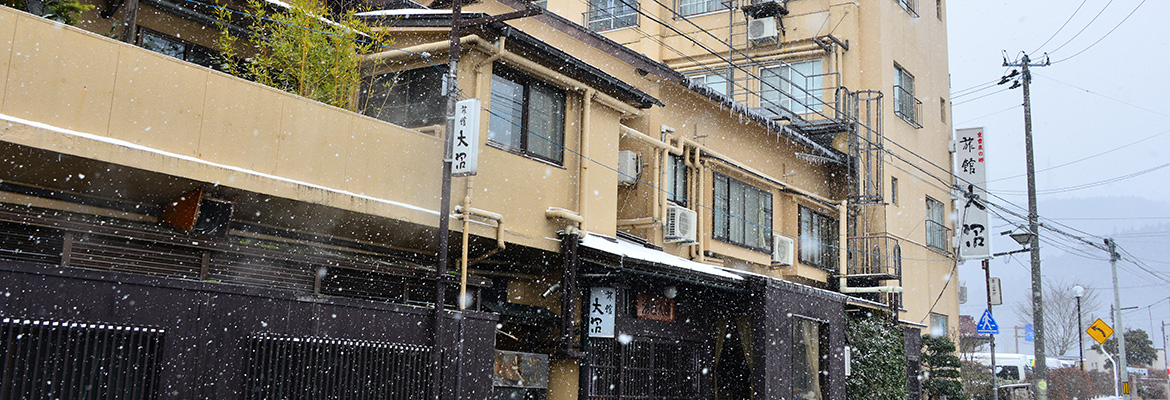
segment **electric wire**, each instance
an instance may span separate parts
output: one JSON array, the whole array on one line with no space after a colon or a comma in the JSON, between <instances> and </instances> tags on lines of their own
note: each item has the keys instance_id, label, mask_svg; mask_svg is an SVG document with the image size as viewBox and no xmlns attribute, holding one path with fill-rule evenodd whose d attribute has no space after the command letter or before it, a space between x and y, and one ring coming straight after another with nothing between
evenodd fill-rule
<instances>
[{"instance_id":1,"label":"electric wire","mask_svg":"<svg viewBox=\"0 0 1170 400\"><path fill-rule=\"evenodd\" d=\"M974 98L968 99L961 101L952 103L952 107L955 107L981 99L997 94L1004 92L1011 88L1004 88L999 90L979 96Z\"/></svg>"},{"instance_id":2,"label":"electric wire","mask_svg":"<svg viewBox=\"0 0 1170 400\"><path fill-rule=\"evenodd\" d=\"M1063 193L1091 188L1119 182L1150 173L1170 166L1170 161L1156 166L1131 173L1102 180L1093 182L1064 187L1058 188L1036 190L1036 194L1054 194ZM1026 191L1006 190L997 190L998 193L1011 194L1019 195L1028 193Z\"/></svg>"},{"instance_id":3,"label":"electric wire","mask_svg":"<svg viewBox=\"0 0 1170 400\"><path fill-rule=\"evenodd\" d=\"M1072 37L1055 49L1048 52L1050 54L1055 53L1066 46L1078 37L1101 16L1106 9L1112 4L1114 0L1110 0L1085 26Z\"/></svg>"},{"instance_id":4,"label":"electric wire","mask_svg":"<svg viewBox=\"0 0 1170 400\"><path fill-rule=\"evenodd\" d=\"M1087 0L1083 0L1080 4L1062 25L1044 42L1031 52L1033 54L1037 53L1042 48L1046 45L1062 31L1072 20L1087 2Z\"/></svg>"},{"instance_id":5,"label":"electric wire","mask_svg":"<svg viewBox=\"0 0 1170 400\"><path fill-rule=\"evenodd\" d=\"M1080 51L1072 55L1056 61L1051 62L1052 64L1063 62L1075 57L1094 47L1096 45L1102 41L1115 31L1135 13L1147 0L1142 0L1130 13L1108 32L1099 39Z\"/></svg>"}]
</instances>

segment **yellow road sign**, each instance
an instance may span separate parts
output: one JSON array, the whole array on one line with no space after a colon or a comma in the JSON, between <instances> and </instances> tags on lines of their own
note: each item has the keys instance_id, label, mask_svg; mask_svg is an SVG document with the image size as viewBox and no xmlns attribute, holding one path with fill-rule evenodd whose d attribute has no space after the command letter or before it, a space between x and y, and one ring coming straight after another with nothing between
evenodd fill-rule
<instances>
[{"instance_id":1,"label":"yellow road sign","mask_svg":"<svg viewBox=\"0 0 1170 400\"><path fill-rule=\"evenodd\" d=\"M1086 331L1092 338L1096 340L1099 344L1103 344L1115 331L1101 319L1097 319Z\"/></svg>"}]
</instances>

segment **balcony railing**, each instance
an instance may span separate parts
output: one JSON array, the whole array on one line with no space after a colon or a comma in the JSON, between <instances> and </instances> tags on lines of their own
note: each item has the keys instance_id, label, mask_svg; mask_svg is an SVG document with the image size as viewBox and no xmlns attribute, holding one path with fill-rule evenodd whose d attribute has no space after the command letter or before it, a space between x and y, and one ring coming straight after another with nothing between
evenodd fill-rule
<instances>
[{"instance_id":1,"label":"balcony railing","mask_svg":"<svg viewBox=\"0 0 1170 400\"><path fill-rule=\"evenodd\" d=\"M936 251L947 252L948 248L947 242L950 235L951 229L939 222L930 220L926 220L926 235L927 233L926 243L928 247Z\"/></svg>"},{"instance_id":2,"label":"balcony railing","mask_svg":"<svg viewBox=\"0 0 1170 400\"><path fill-rule=\"evenodd\" d=\"M613 0L609 1L603 0L599 1L595 0L590 3L590 10L584 13L587 27L591 30L598 32L606 31L628 27L637 26L639 22L639 15L637 10L638 4L636 0Z\"/></svg>"},{"instance_id":3,"label":"balcony railing","mask_svg":"<svg viewBox=\"0 0 1170 400\"><path fill-rule=\"evenodd\" d=\"M874 235L870 236L849 237L848 242L849 258L847 271L849 278L896 279L901 275L901 250L897 239L888 235Z\"/></svg>"},{"instance_id":4,"label":"balcony railing","mask_svg":"<svg viewBox=\"0 0 1170 400\"><path fill-rule=\"evenodd\" d=\"M918 129L923 127L920 122L921 108L922 101L914 97L913 93L900 86L894 86L894 110L895 114Z\"/></svg>"},{"instance_id":5,"label":"balcony railing","mask_svg":"<svg viewBox=\"0 0 1170 400\"><path fill-rule=\"evenodd\" d=\"M896 0L899 5L912 16L917 17L919 16L918 11L918 0Z\"/></svg>"}]
</instances>

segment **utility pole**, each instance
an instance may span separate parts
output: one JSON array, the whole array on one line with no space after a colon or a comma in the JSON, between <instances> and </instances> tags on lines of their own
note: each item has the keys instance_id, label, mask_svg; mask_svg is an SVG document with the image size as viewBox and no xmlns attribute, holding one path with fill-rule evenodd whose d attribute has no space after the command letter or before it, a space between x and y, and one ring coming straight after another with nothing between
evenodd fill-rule
<instances>
[{"instance_id":1,"label":"utility pole","mask_svg":"<svg viewBox=\"0 0 1170 400\"><path fill-rule=\"evenodd\" d=\"M1024 104L1026 157L1028 192L1028 217L1030 237L1032 290L1034 335L1034 355L1037 363L1034 369L1036 378L1037 400L1047 400L1047 369L1045 353L1045 336L1039 240L1039 230L1036 191L1030 99L1030 84L1031 78L1029 68L1035 66L1046 66L1050 64L1046 57L1043 63L1032 64L1025 53L1019 63L1010 63L1004 60L1004 67L1022 67L1021 79L1023 90Z\"/></svg>"},{"instance_id":2,"label":"utility pole","mask_svg":"<svg viewBox=\"0 0 1170 400\"><path fill-rule=\"evenodd\" d=\"M1170 367L1168 367L1167 360L1168 354L1166 350L1167 349L1166 342L1166 322L1162 320L1162 329L1163 355L1162 357L1163 361L1163 367L1169 371L1170 371ZM1170 373L1168 373L1167 378L1167 400L1170 400Z\"/></svg>"},{"instance_id":3,"label":"utility pole","mask_svg":"<svg viewBox=\"0 0 1170 400\"><path fill-rule=\"evenodd\" d=\"M459 92L457 88L458 64L461 54L461 42L463 30L470 27L540 14L544 10L530 4L524 9L506 13L463 20L462 15L463 0L451 0L451 9L449 43L449 59L448 68L443 87L447 102L442 167L438 235L438 244L435 273L434 310L432 332L432 363L431 392L432 397L437 400L442 397L442 367L443 341L443 320L446 290L450 281L454 280L447 272L450 226L452 167L452 153L456 128L456 110ZM455 355L455 363L459 369L455 378L455 398L462 396L462 348ZM462 330L462 304L465 299L456 299L461 304L457 315L460 325L459 346L463 347Z\"/></svg>"},{"instance_id":4,"label":"utility pole","mask_svg":"<svg viewBox=\"0 0 1170 400\"><path fill-rule=\"evenodd\" d=\"M1013 326L1013 333L1015 341L1015 353L1018 354L1020 353L1019 346L1019 341L1020 337L1021 337L1018 330L1022 328L1018 326Z\"/></svg>"},{"instance_id":5,"label":"utility pole","mask_svg":"<svg viewBox=\"0 0 1170 400\"><path fill-rule=\"evenodd\" d=\"M1105 239L1105 243L1110 254L1110 260L1113 277L1114 299L1114 309L1116 310L1115 321L1115 331L1117 332L1119 360L1118 367L1119 374L1124 388L1128 383L1128 367L1126 351L1126 341L1124 336L1125 332L1123 325L1122 310L1120 303L1120 296L1117 267L1116 262L1120 259L1120 255L1116 251L1116 243L1111 239ZM1123 391L1123 397L1127 399L1131 398L1130 392L1133 390Z\"/></svg>"}]
</instances>

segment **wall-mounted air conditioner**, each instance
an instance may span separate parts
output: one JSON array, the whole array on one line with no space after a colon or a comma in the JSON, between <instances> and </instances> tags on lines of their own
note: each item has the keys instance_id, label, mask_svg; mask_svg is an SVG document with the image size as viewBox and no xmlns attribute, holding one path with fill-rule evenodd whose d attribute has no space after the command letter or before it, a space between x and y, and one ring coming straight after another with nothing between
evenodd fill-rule
<instances>
[{"instance_id":1,"label":"wall-mounted air conditioner","mask_svg":"<svg viewBox=\"0 0 1170 400\"><path fill-rule=\"evenodd\" d=\"M794 239L775 234L773 236L772 263L773 265L782 266L789 266L793 265L794 251Z\"/></svg>"},{"instance_id":2,"label":"wall-mounted air conditioner","mask_svg":"<svg viewBox=\"0 0 1170 400\"><path fill-rule=\"evenodd\" d=\"M697 215L695 211L683 207L675 206L668 206L666 213L664 235L664 242L669 243L674 243L693 244L697 243L696 237L697 223Z\"/></svg>"},{"instance_id":3,"label":"wall-mounted air conditioner","mask_svg":"<svg viewBox=\"0 0 1170 400\"><path fill-rule=\"evenodd\" d=\"M625 150L619 151L618 170L619 171L618 178L619 184L630 186L636 185L640 176L642 168L642 164L640 156L632 151Z\"/></svg>"},{"instance_id":4,"label":"wall-mounted air conditioner","mask_svg":"<svg viewBox=\"0 0 1170 400\"><path fill-rule=\"evenodd\" d=\"M778 35L777 25L777 21L775 17L768 17L766 18L753 19L748 21L748 39L754 42L769 41L776 39Z\"/></svg>"}]
</instances>

